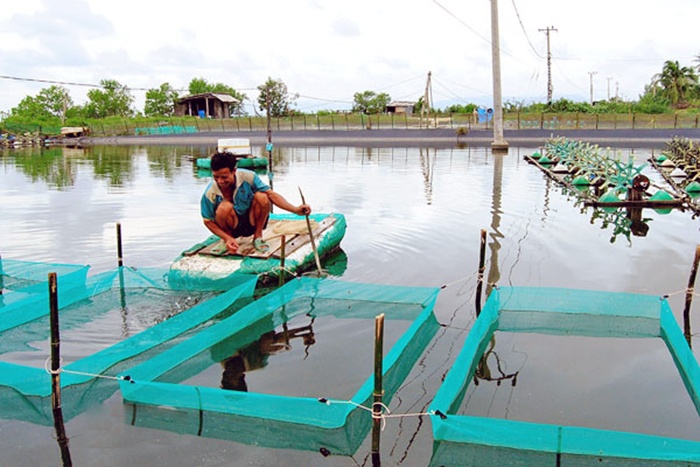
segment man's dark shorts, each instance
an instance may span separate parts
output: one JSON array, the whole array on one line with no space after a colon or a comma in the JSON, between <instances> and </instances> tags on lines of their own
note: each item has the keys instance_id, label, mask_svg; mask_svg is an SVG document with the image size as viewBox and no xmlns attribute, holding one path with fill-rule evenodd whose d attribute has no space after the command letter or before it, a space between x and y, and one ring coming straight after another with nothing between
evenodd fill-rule
<instances>
[{"instance_id":1,"label":"man's dark shorts","mask_svg":"<svg viewBox=\"0 0 700 467\"><path fill-rule=\"evenodd\" d=\"M231 234L236 238L241 237L245 237L253 235L255 231L255 227L250 223L250 211L243 214L236 213L238 220L237 226ZM267 219L263 228L263 229L267 227Z\"/></svg>"}]
</instances>

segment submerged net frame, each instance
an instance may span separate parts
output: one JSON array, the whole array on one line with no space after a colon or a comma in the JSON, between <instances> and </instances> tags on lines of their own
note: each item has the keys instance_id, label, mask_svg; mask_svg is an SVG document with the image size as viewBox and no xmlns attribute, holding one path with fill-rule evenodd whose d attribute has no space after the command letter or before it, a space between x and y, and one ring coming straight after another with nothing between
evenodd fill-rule
<instances>
[{"instance_id":1,"label":"submerged net frame","mask_svg":"<svg viewBox=\"0 0 700 467\"><path fill-rule=\"evenodd\" d=\"M85 287L89 266L59 263L49 263L33 262L0 258L0 314L0 332L7 330L33 320L44 314L48 314L49 307L48 296L48 273L56 273L58 286L58 297L61 302L70 303Z\"/></svg>"},{"instance_id":2,"label":"submerged net frame","mask_svg":"<svg viewBox=\"0 0 700 467\"><path fill-rule=\"evenodd\" d=\"M171 378L170 372L204 356L212 362L212 349L244 332L256 339L271 326L278 326L298 315L309 312L307 308L288 305L296 300L337 301L339 305L329 310L315 309L313 315L318 316L330 313L339 318L373 318L383 310L387 319L414 320L384 358L383 375L385 405L389 401L439 328L433 312L439 289L350 283L307 277L302 277L244 307L235 314L159 355L123 373L119 383L124 401L131 404L132 412L125 415L131 424L270 447L309 450L327 449L335 454L350 455L355 452L367 434L372 423L372 416L366 409L372 404L374 376L369 377L349 401L328 401L324 399L245 392L164 382L158 379L184 380L188 377ZM349 313L342 304L348 300L362 303L359 310ZM402 305L410 305L411 313L401 312Z\"/></svg>"},{"instance_id":3,"label":"submerged net frame","mask_svg":"<svg viewBox=\"0 0 700 467\"><path fill-rule=\"evenodd\" d=\"M241 275L236 278L238 284L228 283L233 288L222 294L202 302L156 325L102 350L64 366L61 382L64 417L69 419L78 414L88 405L107 398L117 390L116 377L103 377L109 370L114 374L119 371L119 365L128 360L151 350L210 320L232 305L238 298L252 297L258 277ZM47 369L0 361L0 414L4 417L23 420L39 424L52 424L51 402L51 377ZM85 284L69 288L59 295L59 317L65 308L80 301L116 288L121 290L151 288L163 290L188 290L180 287L172 289L167 281L168 270L150 269L137 270L125 267L121 267L89 278ZM14 302L12 310L3 309L2 324L7 320L16 323L9 311L20 313L30 312L37 317L48 314L48 288L39 301L32 296L22 301ZM34 340L37 333L44 333L47 339L50 331L45 324L24 321L14 326L12 340L20 342L24 330L41 325L42 329L27 331L27 339ZM78 325L95 318L94 314L86 313L70 324ZM0 332L0 337L4 342L7 332Z\"/></svg>"},{"instance_id":4,"label":"submerged net frame","mask_svg":"<svg viewBox=\"0 0 700 467\"><path fill-rule=\"evenodd\" d=\"M700 462L700 442L665 437L579 427L552 425L455 414L473 377L479 361L495 331L610 337L658 337L665 342L697 411L700 416L700 368L665 298L636 294L549 288L501 287L493 290L469 334L461 351L430 406L430 410L441 415L431 417L435 442L431 465L462 465L468 458L473 465L528 465L546 463L555 465L566 460L582 465L610 462L616 465L635 465L642 461L668 465L686 465L691 462Z\"/></svg>"}]
</instances>

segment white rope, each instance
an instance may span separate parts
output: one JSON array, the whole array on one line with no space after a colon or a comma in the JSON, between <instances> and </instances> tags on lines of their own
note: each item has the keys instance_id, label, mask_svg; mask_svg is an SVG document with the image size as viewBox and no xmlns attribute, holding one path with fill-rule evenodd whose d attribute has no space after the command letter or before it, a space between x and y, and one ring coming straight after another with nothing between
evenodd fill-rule
<instances>
[{"instance_id":1,"label":"white rope","mask_svg":"<svg viewBox=\"0 0 700 467\"><path fill-rule=\"evenodd\" d=\"M62 358L60 359L59 364L59 368L56 370L51 370L49 367L51 357L48 357L45 361L44 368L47 373L52 375L56 375L61 373L65 373L91 377L107 379L120 381L127 379L124 377L117 377L113 376L90 373L70 370L67 370L60 367L62 363Z\"/></svg>"},{"instance_id":2,"label":"white rope","mask_svg":"<svg viewBox=\"0 0 700 467\"><path fill-rule=\"evenodd\" d=\"M322 398L318 401L327 405L336 404L344 404L351 405L371 413L373 420L381 420L381 430L383 431L386 425L386 420L390 418L401 418L421 416L433 416L440 415L433 411L428 412L393 414L385 404L381 402L377 402L373 403L372 407L367 407L352 401L334 400ZM379 407L379 410L375 412L374 407Z\"/></svg>"},{"instance_id":3,"label":"white rope","mask_svg":"<svg viewBox=\"0 0 700 467\"><path fill-rule=\"evenodd\" d=\"M296 276L296 272L293 271L285 267L284 267L279 266L272 269L277 272L277 271L281 272L283 271L290 275L291 276Z\"/></svg>"},{"instance_id":4,"label":"white rope","mask_svg":"<svg viewBox=\"0 0 700 467\"><path fill-rule=\"evenodd\" d=\"M479 274L477 273L473 273L469 275L468 275L451 282L444 284L439 288L444 289L451 286L461 282L467 281L473 278Z\"/></svg>"},{"instance_id":5,"label":"white rope","mask_svg":"<svg viewBox=\"0 0 700 467\"><path fill-rule=\"evenodd\" d=\"M667 298L676 295L689 293L694 296L699 296L700 294L695 292L694 287L690 287L683 289L663 295L664 298Z\"/></svg>"}]
</instances>

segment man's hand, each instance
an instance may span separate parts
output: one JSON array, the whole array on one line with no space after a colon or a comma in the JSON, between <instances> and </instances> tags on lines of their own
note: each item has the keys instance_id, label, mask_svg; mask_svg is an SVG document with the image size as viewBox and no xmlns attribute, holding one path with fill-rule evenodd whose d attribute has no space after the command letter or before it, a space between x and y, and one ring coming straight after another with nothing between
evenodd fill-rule
<instances>
[{"instance_id":1,"label":"man's hand","mask_svg":"<svg viewBox=\"0 0 700 467\"><path fill-rule=\"evenodd\" d=\"M230 237L229 239L225 240L225 244L227 248L228 251L233 254L237 253L239 246L235 239L236 238Z\"/></svg>"},{"instance_id":2,"label":"man's hand","mask_svg":"<svg viewBox=\"0 0 700 467\"><path fill-rule=\"evenodd\" d=\"M301 215L307 215L311 213L311 206L307 204L303 204L296 207L296 214Z\"/></svg>"}]
</instances>

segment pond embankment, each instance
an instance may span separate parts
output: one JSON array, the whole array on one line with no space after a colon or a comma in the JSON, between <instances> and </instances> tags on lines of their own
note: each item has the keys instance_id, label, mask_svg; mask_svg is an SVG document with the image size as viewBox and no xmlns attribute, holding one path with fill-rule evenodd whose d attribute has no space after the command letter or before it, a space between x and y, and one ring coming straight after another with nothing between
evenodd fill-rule
<instances>
[{"instance_id":1,"label":"pond embankment","mask_svg":"<svg viewBox=\"0 0 700 467\"><path fill-rule=\"evenodd\" d=\"M493 140L492 130L472 130L467 135L458 135L454 129L426 129L420 130L388 129L386 130L293 130L272 132L272 141L276 144L287 146L301 146L318 145L322 146L423 147L427 145L433 147L452 147L461 145L474 146L489 146ZM662 147L668 141L677 136L700 140L700 129L630 129L608 130L508 130L504 131L505 140L512 146L540 146L553 137L562 137L604 145L626 147ZM67 138L62 141L65 145L215 145L219 138L248 138L254 146L267 143L267 134L263 131L220 131L189 134Z\"/></svg>"}]
</instances>

